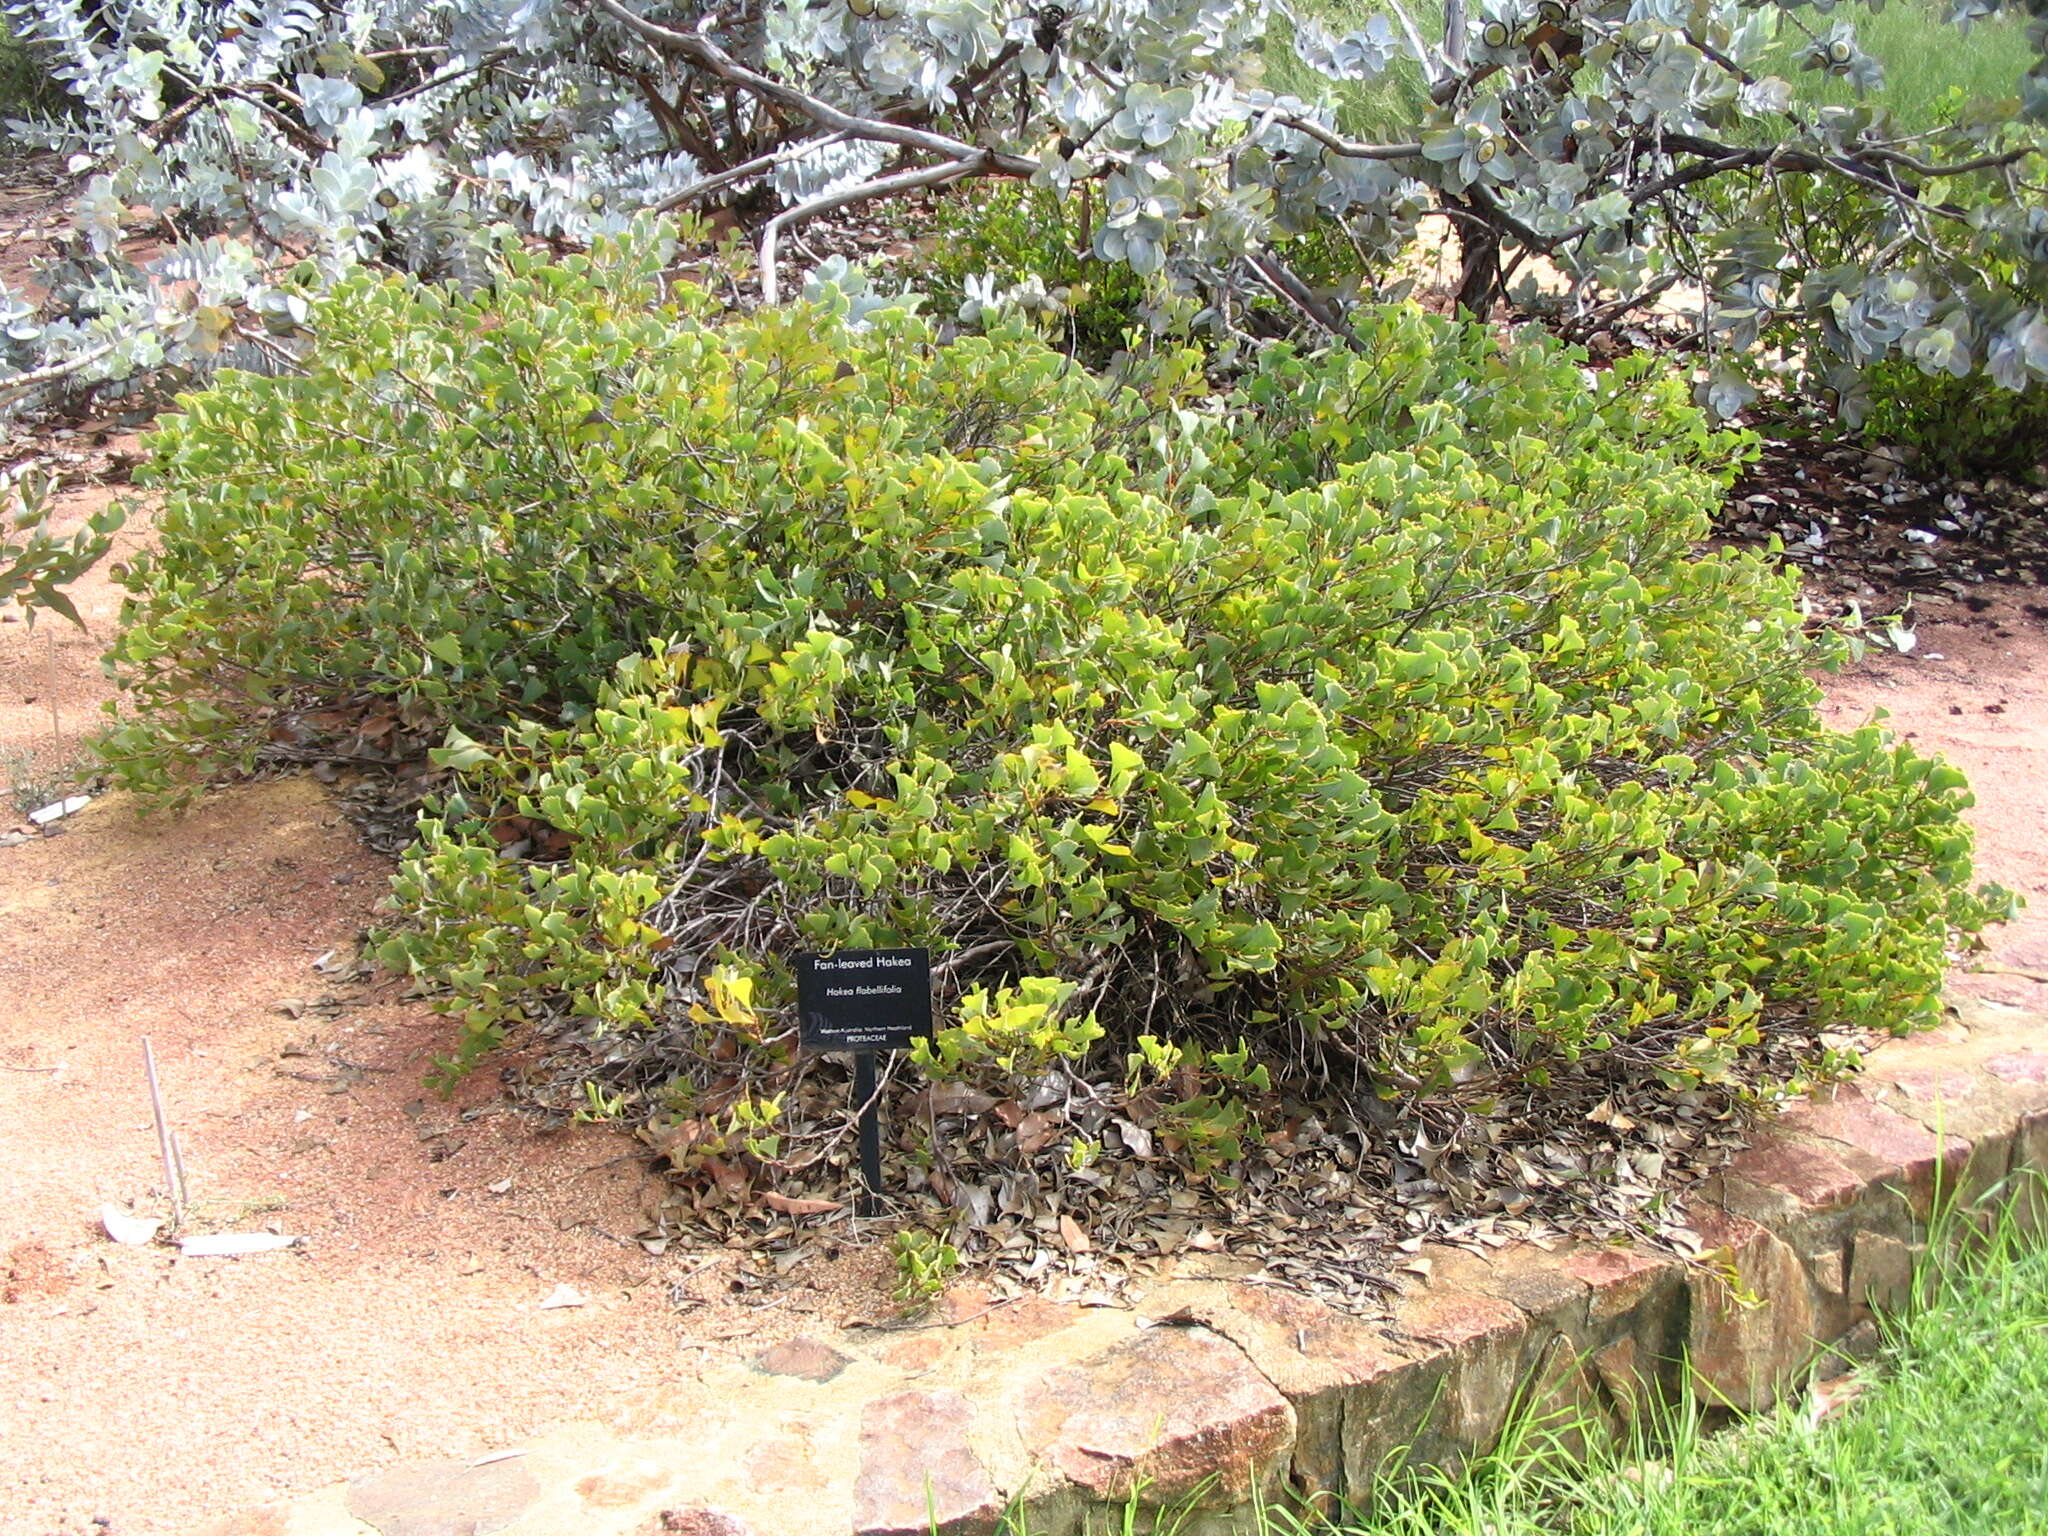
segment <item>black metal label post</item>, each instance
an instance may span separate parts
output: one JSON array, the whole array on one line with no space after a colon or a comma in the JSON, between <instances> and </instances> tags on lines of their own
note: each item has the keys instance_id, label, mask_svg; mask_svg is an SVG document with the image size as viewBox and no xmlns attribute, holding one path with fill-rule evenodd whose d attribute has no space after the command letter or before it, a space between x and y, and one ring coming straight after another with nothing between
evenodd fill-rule
<instances>
[{"instance_id":1,"label":"black metal label post","mask_svg":"<svg viewBox=\"0 0 2048 1536\"><path fill-rule=\"evenodd\" d=\"M854 1057L853 1101L859 1110L860 1189L855 1214L866 1217L880 1214L881 1165L875 1055L878 1051L908 1049L916 1039L930 1036L932 1020L929 950L920 949L838 951L830 955L802 954L795 957L802 1045L814 1051L850 1051Z\"/></svg>"}]
</instances>

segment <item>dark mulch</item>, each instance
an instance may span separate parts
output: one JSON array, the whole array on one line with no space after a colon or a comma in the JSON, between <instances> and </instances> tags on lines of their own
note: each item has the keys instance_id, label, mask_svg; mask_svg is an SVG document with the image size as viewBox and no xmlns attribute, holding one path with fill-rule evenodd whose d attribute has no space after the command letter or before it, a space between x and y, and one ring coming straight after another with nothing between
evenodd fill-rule
<instances>
[{"instance_id":1,"label":"dark mulch","mask_svg":"<svg viewBox=\"0 0 2048 1536\"><path fill-rule=\"evenodd\" d=\"M1901 449L1863 442L1813 416L1789 416L1752 423L1765 441L1759 459L1742 475L1721 512L1716 532L1725 539L1757 545L1780 539L1786 561L1801 571L1816 598L1842 607L1856 603L1866 615L1983 612L1992 606L1987 583L2013 590L2031 618L2048 620L2048 476L2026 481L1996 475L1977 478L1920 474Z\"/></svg>"}]
</instances>

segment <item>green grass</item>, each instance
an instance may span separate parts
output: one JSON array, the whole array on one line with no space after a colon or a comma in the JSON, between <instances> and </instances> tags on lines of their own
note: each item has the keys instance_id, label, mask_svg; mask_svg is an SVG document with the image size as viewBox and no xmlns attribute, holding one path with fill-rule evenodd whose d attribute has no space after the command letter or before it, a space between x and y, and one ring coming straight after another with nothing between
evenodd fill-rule
<instances>
[{"instance_id":1,"label":"green grass","mask_svg":"<svg viewBox=\"0 0 2048 1536\"><path fill-rule=\"evenodd\" d=\"M1355 138L1377 141L1410 139L1430 102L1420 68L1412 58L1398 56L1383 78L1369 83L1331 81L1306 67L1293 52L1287 22L1275 19L1263 49L1263 84L1272 90L1294 94L1306 100L1325 100L1335 103L1338 129ZM1388 13L1372 0L1326 0L1313 7L1326 27L1337 36L1363 27L1373 15ZM1407 11L1425 41L1439 39L1442 31L1442 0L1420 0Z\"/></svg>"},{"instance_id":2,"label":"green grass","mask_svg":"<svg viewBox=\"0 0 2048 1536\"><path fill-rule=\"evenodd\" d=\"M1948 0L1896 0L1877 13L1862 3L1838 6L1828 17L1811 10L1800 13L1807 25L1824 34L1828 21L1843 20L1854 25L1861 46L1884 65L1885 83L1861 99L1851 84L1799 69L1797 56L1805 40L1789 20L1780 20L1779 39L1765 68L1792 81L1801 101L1811 105L1882 104L1905 127L1916 132L1943 124L1963 102L2016 98L2020 77L2032 60L2023 15L2012 11L1973 25L1967 33L1945 21Z\"/></svg>"},{"instance_id":3,"label":"green grass","mask_svg":"<svg viewBox=\"0 0 2048 1536\"><path fill-rule=\"evenodd\" d=\"M1493 1454L1462 1474L1433 1474L1404 1489L1385 1491L1371 1518L1341 1527L1341 1536L1944 1536L2023 1536L2048 1530L2048 1244L2023 1239L2007 1220L1971 1264L1926 1275L1927 1302L1910 1315L1885 1322L1885 1351L1868 1392L1838 1416L1815 1426L1799 1399L1723 1433L1710 1434L1698 1409L1673 1409L1650 1437L1597 1448L1589 1462L1577 1465L1556 1452L1560 1428L1523 1425ZM1281 1514L1270 1519L1262 1536L1306 1536L1313 1529Z\"/></svg>"},{"instance_id":4,"label":"green grass","mask_svg":"<svg viewBox=\"0 0 2048 1536\"><path fill-rule=\"evenodd\" d=\"M1865 3L1842 4L1826 15L1808 8L1799 18L1822 34L1833 20L1851 21L1865 50L1884 63L1885 83L1868 100L1886 106L1903 126L1914 132L1942 124L1961 102L2016 97L2019 78L2032 59L2023 16L2014 11L1975 24L1967 34L1945 21L1949 0L1895 0L1878 12ZM1380 140L1410 137L1428 102L1419 67L1411 60L1400 60L1382 79L1368 84L1335 85L1310 71L1291 54L1282 22L1277 24L1265 47L1265 83L1271 88L1336 103L1340 128L1356 137ZM1778 40L1762 72L1783 74L1806 106L1858 102L1854 86L1797 67L1804 36L1790 20L1780 19ZM1384 8L1370 0L1329 0L1318 8L1326 26L1338 35L1361 26ZM1442 0L1423 0L1408 11L1425 41L1441 37ZM1596 83L1589 71L1581 86L1591 90Z\"/></svg>"}]
</instances>

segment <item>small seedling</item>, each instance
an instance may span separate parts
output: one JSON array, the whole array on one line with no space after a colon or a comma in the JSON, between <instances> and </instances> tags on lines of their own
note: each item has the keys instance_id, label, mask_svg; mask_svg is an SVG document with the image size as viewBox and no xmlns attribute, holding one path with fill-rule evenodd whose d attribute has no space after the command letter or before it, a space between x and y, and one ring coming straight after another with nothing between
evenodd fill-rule
<instances>
[{"instance_id":1,"label":"small seedling","mask_svg":"<svg viewBox=\"0 0 2048 1536\"><path fill-rule=\"evenodd\" d=\"M922 1229L904 1229L893 1236L890 1246L898 1277L896 1299L908 1304L920 1303L938 1295L960 1266L959 1251L949 1242Z\"/></svg>"}]
</instances>

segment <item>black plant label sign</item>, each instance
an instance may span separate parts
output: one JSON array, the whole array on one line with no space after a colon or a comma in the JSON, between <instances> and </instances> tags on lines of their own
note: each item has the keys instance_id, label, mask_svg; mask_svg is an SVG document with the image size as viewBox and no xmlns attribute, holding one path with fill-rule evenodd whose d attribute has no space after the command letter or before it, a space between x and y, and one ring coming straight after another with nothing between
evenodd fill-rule
<instances>
[{"instance_id":1,"label":"black plant label sign","mask_svg":"<svg viewBox=\"0 0 2048 1536\"><path fill-rule=\"evenodd\" d=\"M916 1039L929 1037L932 1024L930 951L924 949L844 950L827 955L805 954L796 955L801 1041L810 1050L867 1052L908 1049Z\"/></svg>"}]
</instances>

